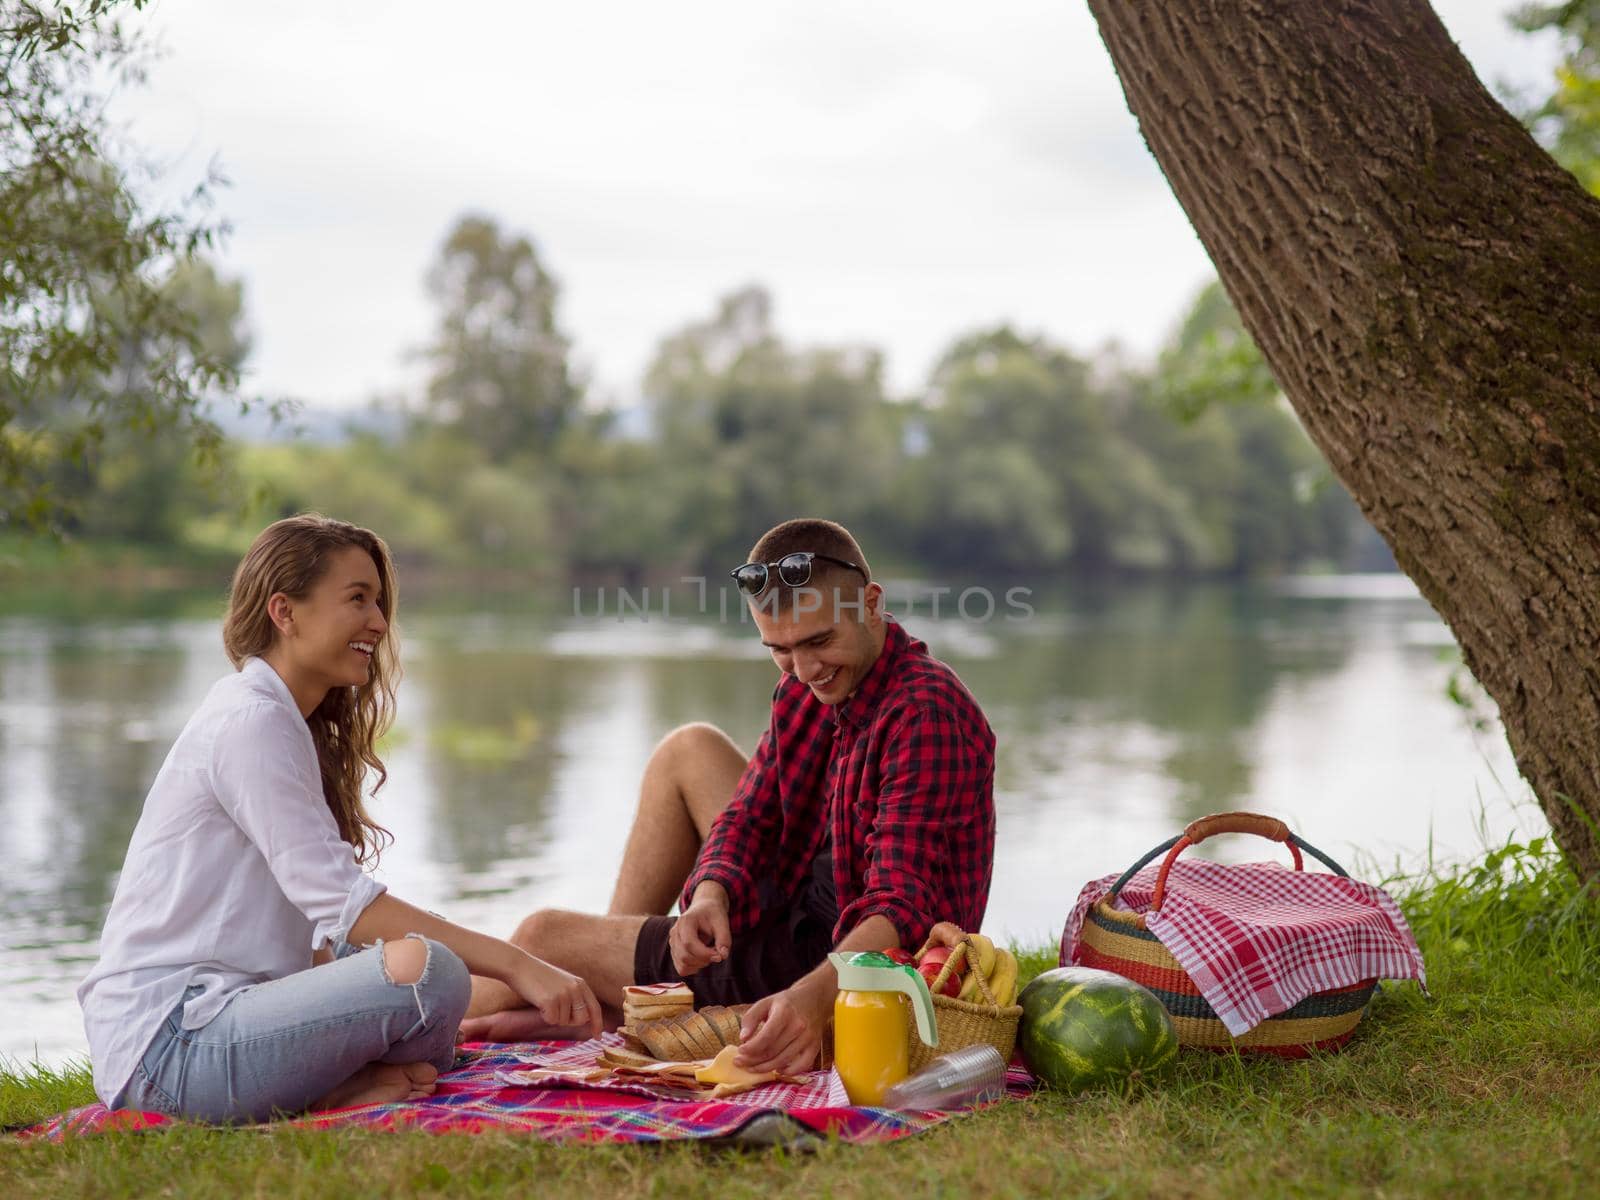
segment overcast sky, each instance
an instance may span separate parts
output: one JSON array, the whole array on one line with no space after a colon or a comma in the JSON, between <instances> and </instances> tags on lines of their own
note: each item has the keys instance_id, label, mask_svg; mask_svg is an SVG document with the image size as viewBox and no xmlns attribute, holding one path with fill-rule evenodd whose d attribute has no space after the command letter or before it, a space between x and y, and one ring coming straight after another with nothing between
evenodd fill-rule
<instances>
[{"instance_id":1,"label":"overcast sky","mask_svg":"<svg viewBox=\"0 0 1600 1200\"><path fill-rule=\"evenodd\" d=\"M1212 270L1140 137L1083 0L976 3L941 0L522 4L219 3L215 0L160 0L128 19L156 29L167 51L146 88L118 102L136 141L168 163L174 184L193 182L214 154L231 181L218 206L234 227L221 265L244 280L255 343L249 388L333 408L414 386L418 369L406 353L427 341L432 315L422 276L449 226L470 209L531 235L564 287L560 317L599 396L630 404L658 338L711 310L717 295L754 280L773 290L780 330L799 343L865 342L885 350L894 389L917 388L942 347L957 333L1006 319L1088 354L1113 338L1136 356L1151 352ZM1550 76L1554 45L1509 31L1502 0L1435 0L1435 7L1485 81L1539 85Z\"/></svg>"}]
</instances>

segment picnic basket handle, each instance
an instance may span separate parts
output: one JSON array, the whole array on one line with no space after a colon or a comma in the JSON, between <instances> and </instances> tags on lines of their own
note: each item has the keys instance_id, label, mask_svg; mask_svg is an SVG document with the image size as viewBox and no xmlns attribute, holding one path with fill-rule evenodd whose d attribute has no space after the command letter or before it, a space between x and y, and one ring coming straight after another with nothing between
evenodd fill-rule
<instances>
[{"instance_id":1,"label":"picnic basket handle","mask_svg":"<svg viewBox=\"0 0 1600 1200\"><path fill-rule=\"evenodd\" d=\"M1282 843L1288 843L1291 836L1288 826L1281 820L1265 814L1241 811L1210 814L1196 819L1186 826L1183 835L1191 845L1196 845L1212 836L1222 833L1236 833L1251 834Z\"/></svg>"},{"instance_id":2,"label":"picnic basket handle","mask_svg":"<svg viewBox=\"0 0 1600 1200\"><path fill-rule=\"evenodd\" d=\"M930 992L936 997L940 996L952 973L959 970L964 961L970 966L977 964L977 951L970 935L963 931L959 939L951 949L950 955L937 974L936 978L929 983ZM999 1008L998 1003L988 983L980 973L976 976L983 1005ZM918 958L936 944L947 944L942 942L936 943L932 931L917 953Z\"/></svg>"},{"instance_id":3,"label":"picnic basket handle","mask_svg":"<svg viewBox=\"0 0 1600 1200\"><path fill-rule=\"evenodd\" d=\"M1208 814L1190 823L1182 834L1163 842L1127 869L1115 882L1107 895L1107 900L1113 900L1135 873L1162 854L1166 855L1158 874L1149 911L1157 912L1165 898L1166 882L1172 865L1183 850L1220 833L1249 833L1289 845L1295 871L1303 870L1302 850L1310 854L1340 876L1348 877L1348 872L1327 855L1291 832L1283 821L1262 814L1246 812Z\"/></svg>"}]
</instances>

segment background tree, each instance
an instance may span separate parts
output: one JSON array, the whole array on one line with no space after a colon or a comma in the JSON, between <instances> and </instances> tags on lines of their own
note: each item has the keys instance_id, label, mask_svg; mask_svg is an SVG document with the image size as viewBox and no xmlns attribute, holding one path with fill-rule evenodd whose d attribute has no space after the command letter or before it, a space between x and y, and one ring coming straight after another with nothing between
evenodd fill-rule
<instances>
[{"instance_id":1,"label":"background tree","mask_svg":"<svg viewBox=\"0 0 1600 1200\"><path fill-rule=\"evenodd\" d=\"M1198 524L1198 539L1184 545L1196 567L1215 570L1218 564L1242 573L1310 560L1345 562L1358 536L1371 536L1353 503L1305 435L1221 285L1215 281L1202 289L1160 355L1150 383L1133 399L1130 423L1136 439L1157 462L1162 476L1180 486L1188 498L1187 514Z\"/></svg>"},{"instance_id":2,"label":"background tree","mask_svg":"<svg viewBox=\"0 0 1600 1200\"><path fill-rule=\"evenodd\" d=\"M1258 357L1234 366L1240 345L1249 341L1217 288L1201 295L1153 374L1112 363L1090 364L1047 342L1003 327L962 337L943 355L912 426L916 432L896 484L901 537L920 560L950 570L998 568L1047 572L1069 567L1076 573L1165 571L1237 574L1340 558L1352 514L1348 508L1329 512L1320 488L1328 471L1299 428Z\"/></svg>"},{"instance_id":3,"label":"background tree","mask_svg":"<svg viewBox=\"0 0 1600 1200\"><path fill-rule=\"evenodd\" d=\"M1115 503L1116 467L1109 459L1109 416L1090 386L1087 364L1039 338L1025 338L1006 326L967 335L954 342L934 368L923 410L926 443L902 482L902 495L910 497L910 542L920 555L947 567L1050 570L1066 564L1070 555L1104 559L1107 511Z\"/></svg>"},{"instance_id":4,"label":"background tree","mask_svg":"<svg viewBox=\"0 0 1600 1200\"><path fill-rule=\"evenodd\" d=\"M0 528L58 528L64 510L51 482L62 464L85 459L111 431L160 429L207 454L215 451L219 433L204 411L208 400L235 390L238 376L229 364L210 356L179 291L167 285L177 267L210 248L219 229L198 219L204 185L181 210L150 210L138 195L136 157L112 138L104 114L104 86L139 81L143 46L105 16L113 3L89 0L76 11L0 0L0 388Z\"/></svg>"},{"instance_id":5,"label":"background tree","mask_svg":"<svg viewBox=\"0 0 1600 1200\"><path fill-rule=\"evenodd\" d=\"M1517 11L1512 18L1513 26L1527 33L1554 29L1561 36L1562 54L1551 94L1542 102L1524 108L1523 117L1557 161L1571 171L1590 194L1600 194L1600 0L1571 0L1563 4L1532 4Z\"/></svg>"},{"instance_id":6,"label":"background tree","mask_svg":"<svg viewBox=\"0 0 1600 1200\"><path fill-rule=\"evenodd\" d=\"M773 329L770 296L760 287L748 287L722 298L712 319L694 323L663 340L646 378L663 464L686 477L678 495L677 544L684 561L712 571L745 552L757 531L796 514L826 514L864 532L882 520L879 513L898 454L894 415L883 394L881 357L875 350L843 347L798 350L787 346Z\"/></svg>"},{"instance_id":7,"label":"background tree","mask_svg":"<svg viewBox=\"0 0 1600 1200\"><path fill-rule=\"evenodd\" d=\"M73 459L57 462L49 474L52 492L61 505L63 527L76 535L167 546L182 539L186 521L208 505L227 472L201 468L179 427L180 419L165 411L147 410L106 431L103 439ZM159 290L160 299L185 317L194 339L207 359L237 377L250 350L241 282L221 279L208 262L198 259L180 264ZM130 387L157 349L136 322L119 321L127 330L112 372ZM69 432L78 417L70 404L59 406L50 419ZM230 448L222 447L214 465L225 465Z\"/></svg>"},{"instance_id":8,"label":"background tree","mask_svg":"<svg viewBox=\"0 0 1600 1200\"><path fill-rule=\"evenodd\" d=\"M582 393L569 364L570 343L557 324L558 285L527 236L502 232L493 218L466 215L449 233L427 278L428 289L441 308L437 336L425 354L434 367L425 392L430 415L480 447L491 460L501 463L521 453L547 457L579 408Z\"/></svg>"},{"instance_id":9,"label":"background tree","mask_svg":"<svg viewBox=\"0 0 1600 1200\"><path fill-rule=\"evenodd\" d=\"M1600 575L1600 207L1489 94L1424 0L1252 0L1201 0L1183 7L1089 0L1147 143L1209 252L1240 315L1314 441L1454 634L1474 675L1499 707L1512 748L1566 852L1585 876L1600 872Z\"/></svg>"},{"instance_id":10,"label":"background tree","mask_svg":"<svg viewBox=\"0 0 1600 1200\"><path fill-rule=\"evenodd\" d=\"M570 432L562 441L560 467L564 483L558 517L567 564L576 571L620 578L628 587L641 587L648 572L693 564L704 552L704 531L693 528L687 514L703 499L705 480L697 468L667 461L657 440L620 436L610 421L596 420Z\"/></svg>"}]
</instances>

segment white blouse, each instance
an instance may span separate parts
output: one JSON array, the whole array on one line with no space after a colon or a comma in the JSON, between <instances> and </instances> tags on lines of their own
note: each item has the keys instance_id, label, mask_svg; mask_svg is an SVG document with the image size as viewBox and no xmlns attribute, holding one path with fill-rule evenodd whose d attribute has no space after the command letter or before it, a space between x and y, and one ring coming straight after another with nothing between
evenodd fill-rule
<instances>
[{"instance_id":1,"label":"white blouse","mask_svg":"<svg viewBox=\"0 0 1600 1200\"><path fill-rule=\"evenodd\" d=\"M184 1006L182 1027L195 1030L210 1021L239 989L310 968L313 951L345 936L363 911L386 888L360 870L325 801L311 733L286 684L266 661L250 657L237 674L218 680L180 734L146 796L102 934L99 960L79 988L97 1094L112 1104L167 1016L191 985L205 989Z\"/></svg>"}]
</instances>

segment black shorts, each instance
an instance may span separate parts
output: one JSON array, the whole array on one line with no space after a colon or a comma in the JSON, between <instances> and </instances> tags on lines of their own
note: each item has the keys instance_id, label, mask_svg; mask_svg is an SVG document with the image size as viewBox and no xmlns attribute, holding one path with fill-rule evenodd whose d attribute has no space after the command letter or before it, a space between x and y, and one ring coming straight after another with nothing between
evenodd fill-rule
<instances>
[{"instance_id":1,"label":"black shorts","mask_svg":"<svg viewBox=\"0 0 1600 1200\"><path fill-rule=\"evenodd\" d=\"M831 949L833 929L839 917L830 844L826 837L813 858L801 895L786 905L767 895L764 911L774 914L746 933L734 937L728 960L708 965L684 981L674 966L668 942L676 917L648 916L638 936L634 959L635 983L687 982L698 1005L750 1003L788 987L820 964Z\"/></svg>"},{"instance_id":2,"label":"black shorts","mask_svg":"<svg viewBox=\"0 0 1600 1200\"><path fill-rule=\"evenodd\" d=\"M832 948L831 928L804 912L774 918L734 938L728 959L710 964L685 979L675 970L670 949L669 934L678 917L648 916L637 937L634 959L635 983L686 982L693 992L697 1007L709 1004L728 1005L750 1003L788 987L821 963Z\"/></svg>"}]
</instances>

